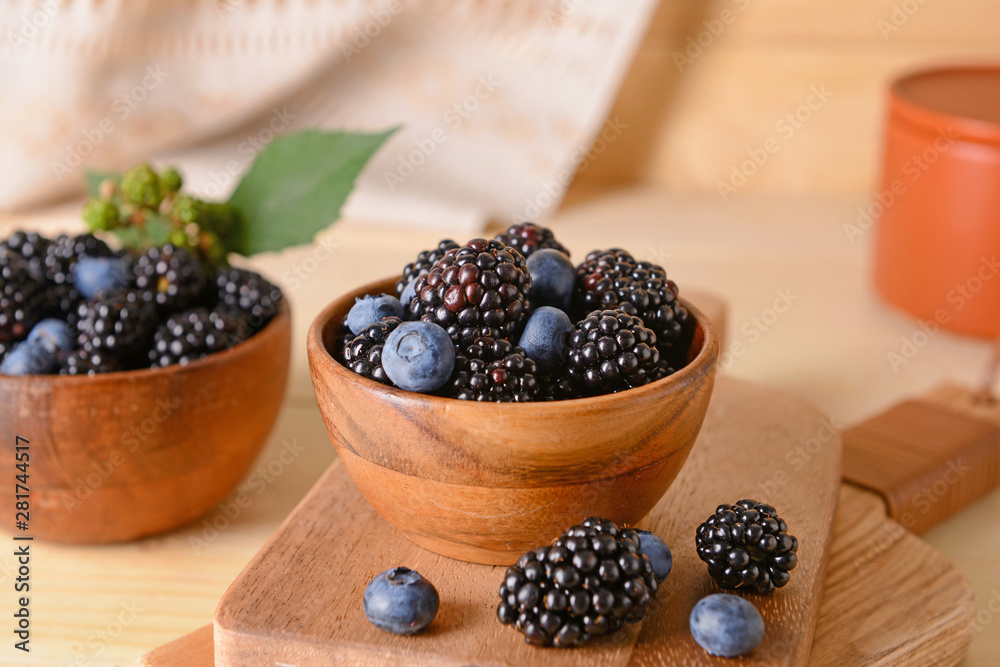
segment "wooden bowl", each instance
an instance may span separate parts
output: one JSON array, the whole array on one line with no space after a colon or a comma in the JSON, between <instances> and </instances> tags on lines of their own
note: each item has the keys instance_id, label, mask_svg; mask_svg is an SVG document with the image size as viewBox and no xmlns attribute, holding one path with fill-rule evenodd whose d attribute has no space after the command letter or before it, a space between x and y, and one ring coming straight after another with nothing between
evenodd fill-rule
<instances>
[{"instance_id":1,"label":"wooden bowl","mask_svg":"<svg viewBox=\"0 0 1000 667\"><path fill-rule=\"evenodd\" d=\"M419 545L451 558L486 564L511 564L526 550L551 541L571 525L592 514L633 525L653 508L682 468L702 424L713 388L719 349L715 331L705 316L686 302L697 323L689 364L671 377L618 394L565 401L522 404L479 403L406 392L359 376L334 359L330 351L340 332L341 322L357 296L393 291L395 278L360 288L329 305L312 324L308 338L308 354L317 401L332 442L352 480L381 516Z\"/></svg>"},{"instance_id":2,"label":"wooden bowl","mask_svg":"<svg viewBox=\"0 0 1000 667\"><path fill-rule=\"evenodd\" d=\"M29 529L22 534L64 543L101 543L127 540L162 532L193 520L220 502L246 473L265 442L281 407L290 362L291 318L287 303L264 329L237 346L188 365L84 377L38 376L14 377L0 376L0 423L4 440L0 455L0 466L10 474L9 488L0 501L4 530L15 530L15 438L28 439L30 504Z\"/></svg>"}]
</instances>

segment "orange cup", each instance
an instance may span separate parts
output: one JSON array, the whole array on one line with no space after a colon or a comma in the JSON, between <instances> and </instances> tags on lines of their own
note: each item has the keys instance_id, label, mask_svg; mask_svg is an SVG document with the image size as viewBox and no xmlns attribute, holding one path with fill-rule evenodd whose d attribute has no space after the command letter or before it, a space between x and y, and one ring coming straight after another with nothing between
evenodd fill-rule
<instances>
[{"instance_id":1,"label":"orange cup","mask_svg":"<svg viewBox=\"0 0 1000 667\"><path fill-rule=\"evenodd\" d=\"M958 332L986 337L996 336L1000 330L1000 65L931 68L896 79L890 91L881 188L868 210L878 219L875 259L875 286L885 301L915 316Z\"/></svg>"}]
</instances>

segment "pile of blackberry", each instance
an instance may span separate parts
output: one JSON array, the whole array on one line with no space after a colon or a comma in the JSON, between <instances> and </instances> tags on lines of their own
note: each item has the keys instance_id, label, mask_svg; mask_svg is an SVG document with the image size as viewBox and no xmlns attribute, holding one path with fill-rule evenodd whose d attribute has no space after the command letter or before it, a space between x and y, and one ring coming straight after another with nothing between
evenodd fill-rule
<instances>
[{"instance_id":1,"label":"pile of blackberry","mask_svg":"<svg viewBox=\"0 0 1000 667\"><path fill-rule=\"evenodd\" d=\"M523 634L527 643L539 646L573 647L585 644L592 639L620 630L624 622L634 623L642 620L659 587L651 563L641 552L639 536L634 530L617 526L611 521L592 517L564 532L552 545L524 553L514 567L508 568L499 592L498 619L506 625L512 625Z\"/></svg>"},{"instance_id":2,"label":"pile of blackberry","mask_svg":"<svg viewBox=\"0 0 1000 667\"><path fill-rule=\"evenodd\" d=\"M252 271L236 268L208 269L185 249L168 244L132 254L114 250L93 234L61 235L52 240L33 232L18 231L0 243L0 363L18 344L23 344L34 326L45 319L58 319L68 324L75 338L67 348L58 350L52 372L67 375L88 375L188 363L231 347L262 330L279 311L283 297L280 289ZM75 281L81 259L98 266L98 283L107 280L88 299L80 294L89 291Z\"/></svg>"},{"instance_id":3,"label":"pile of blackberry","mask_svg":"<svg viewBox=\"0 0 1000 667\"><path fill-rule=\"evenodd\" d=\"M622 249L592 251L575 269L568 259L569 253L550 229L528 222L512 226L492 240L474 239L463 245L446 238L435 247L421 252L403 269L394 289L401 300L406 321L422 320L440 325L450 335L457 354L451 379L437 394L464 400L507 402L564 400L623 391L663 379L686 365L694 328L693 318L678 299L678 288L660 265L638 260ZM562 284L563 301L545 300L552 292L536 293L537 305L571 303L564 311L575 328L558 341L545 349L564 359L556 369L546 362L543 372L524 350L541 358L538 345L519 347L522 332L532 312L533 274L545 276L546 290ZM381 368L381 347L398 322L394 316L388 326L378 323L356 336L345 327L334 346L343 363L359 374L387 385L393 384ZM559 252L567 256L553 263ZM503 352L489 351L499 345ZM556 275L560 262L565 268Z\"/></svg>"}]
</instances>

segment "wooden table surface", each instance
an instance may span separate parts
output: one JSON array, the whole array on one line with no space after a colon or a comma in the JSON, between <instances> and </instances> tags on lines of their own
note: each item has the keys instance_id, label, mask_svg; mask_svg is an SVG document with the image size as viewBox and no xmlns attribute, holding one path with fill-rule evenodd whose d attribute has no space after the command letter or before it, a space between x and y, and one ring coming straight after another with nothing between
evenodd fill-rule
<instances>
[{"instance_id":1,"label":"wooden table surface","mask_svg":"<svg viewBox=\"0 0 1000 667\"><path fill-rule=\"evenodd\" d=\"M628 190L566 207L551 225L578 259L591 248L619 246L664 265L678 283L724 295L730 306L728 339L723 352L723 372L797 393L824 408L839 425L849 425L906 397L919 395L946 379L972 384L978 382L990 353L987 343L942 332L924 333L919 324L879 303L869 286L871 232L851 242L843 226L856 223L859 200L737 199L724 204L717 199L669 195L650 190ZM10 636L0 644L0 665L130 665L144 652L208 623L223 591L334 458L314 401L305 358L304 335L309 322L323 305L352 286L390 274L448 232L389 229L371 221L350 220L321 235L317 245L254 259L253 266L283 283L295 314L293 369L286 404L270 442L241 488L254 500L247 508L224 503L202 520L169 534L121 546L69 547L39 543L33 546L32 649L30 657L14 649ZM926 539L961 568L979 594L977 632L964 665L993 665L1000 661L1000 574L994 554L1000 553L1000 493L994 493L926 535ZM77 228L78 202L32 215L0 217L0 237L21 226L52 232ZM13 612L14 549L6 549L0 559L0 612L7 619Z\"/></svg>"}]
</instances>

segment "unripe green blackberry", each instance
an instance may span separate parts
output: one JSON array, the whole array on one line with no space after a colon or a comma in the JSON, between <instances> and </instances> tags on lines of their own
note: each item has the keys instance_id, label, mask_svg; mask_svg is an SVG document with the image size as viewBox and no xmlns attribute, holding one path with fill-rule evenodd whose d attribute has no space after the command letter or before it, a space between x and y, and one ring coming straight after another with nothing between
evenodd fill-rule
<instances>
[{"instance_id":1,"label":"unripe green blackberry","mask_svg":"<svg viewBox=\"0 0 1000 667\"><path fill-rule=\"evenodd\" d=\"M639 552L639 538L634 530L616 526L613 522L593 517L566 531L550 546L530 551L521 556L516 565L507 569L499 592L498 619L506 625L511 624L525 635L525 642L540 646L573 647L585 644L593 638L620 630L624 622L641 621L659 587L649 559Z\"/></svg>"},{"instance_id":2,"label":"unripe green blackberry","mask_svg":"<svg viewBox=\"0 0 1000 667\"><path fill-rule=\"evenodd\" d=\"M122 176L120 187L120 195L123 201L133 205L155 210L159 207L164 194L161 188L160 179L148 164L140 164L126 170Z\"/></svg>"},{"instance_id":3,"label":"unripe green blackberry","mask_svg":"<svg viewBox=\"0 0 1000 667\"><path fill-rule=\"evenodd\" d=\"M770 593L777 587L782 587L790 581L788 572L796 567L798 542L796 538L787 534L788 526L772 506L744 498L733 505L724 504L719 506L713 515L698 527L696 534L697 554L708 565L709 573L721 588L750 590L761 593Z\"/></svg>"},{"instance_id":4,"label":"unripe green blackberry","mask_svg":"<svg viewBox=\"0 0 1000 667\"><path fill-rule=\"evenodd\" d=\"M416 296L409 304L411 319L421 319L435 323L445 328L457 346L463 347L469 345L487 329L493 338L517 339L528 316L527 296L531 287L531 279L523 256L515 249L507 247L495 240L474 239L461 248L449 250L428 272L416 280Z\"/></svg>"},{"instance_id":5,"label":"unripe green blackberry","mask_svg":"<svg viewBox=\"0 0 1000 667\"><path fill-rule=\"evenodd\" d=\"M158 174L161 192L165 193L175 193L179 191L183 184L183 180L177 169L171 166L166 166L161 168Z\"/></svg>"},{"instance_id":6,"label":"unripe green blackberry","mask_svg":"<svg viewBox=\"0 0 1000 667\"><path fill-rule=\"evenodd\" d=\"M120 218L119 208L111 201L96 198L92 198L87 203L82 212L82 219L89 231L105 231L114 229L119 226Z\"/></svg>"}]
</instances>

